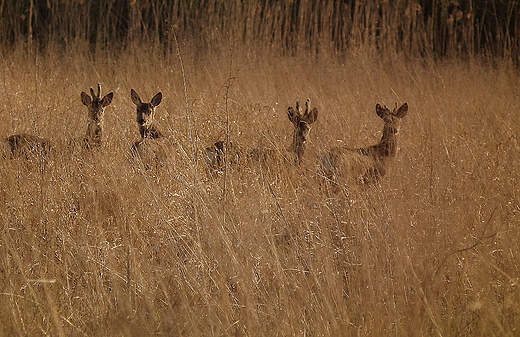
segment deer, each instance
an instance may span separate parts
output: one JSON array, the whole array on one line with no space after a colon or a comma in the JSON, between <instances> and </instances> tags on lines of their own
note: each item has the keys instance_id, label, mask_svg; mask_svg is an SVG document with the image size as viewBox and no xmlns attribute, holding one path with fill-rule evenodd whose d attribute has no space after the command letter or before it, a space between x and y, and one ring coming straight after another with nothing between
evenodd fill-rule
<instances>
[{"instance_id":1,"label":"deer","mask_svg":"<svg viewBox=\"0 0 520 337\"><path fill-rule=\"evenodd\" d=\"M288 109L288 119L292 122L294 127L292 143L291 144L290 151L296 155L295 162L298 166L301 164L306 148L306 144L311 130L311 126L317 119L318 115L318 111L316 107L309 111L310 105L310 99L307 99L305 105L307 106L303 115L298 100L296 103L296 110L291 105Z\"/></svg>"},{"instance_id":2,"label":"deer","mask_svg":"<svg viewBox=\"0 0 520 337\"><path fill-rule=\"evenodd\" d=\"M81 100L88 110L87 134L80 140L82 147L88 150L93 149L100 149L102 142L103 118L105 108L112 103L114 94L113 91L101 98L101 87L99 83L97 86L97 94L95 94L94 89L90 88L91 97L86 92L81 92Z\"/></svg>"},{"instance_id":3,"label":"deer","mask_svg":"<svg viewBox=\"0 0 520 337\"><path fill-rule=\"evenodd\" d=\"M133 144L130 151L133 158L143 163L145 169L159 168L163 166L165 158L167 157L163 142L164 138L162 132L159 131L153 123L153 120L156 107L160 105L163 96L162 92L158 92L151 100L148 104L142 101L138 93L132 88L130 93L132 102L136 105L137 119L141 139Z\"/></svg>"},{"instance_id":4,"label":"deer","mask_svg":"<svg viewBox=\"0 0 520 337\"><path fill-rule=\"evenodd\" d=\"M306 145L312 124L317 120L318 114L317 108L310 109L310 101L308 98L305 104L306 108L303 113L299 101L296 102L296 107L288 107L287 115L289 120L294 126L291 146L288 151L289 156L293 157L293 163L297 166L301 165L302 159L305 153ZM223 141L218 141L206 149L206 153L210 167L217 170L221 170L224 166L226 160L231 164L239 163L242 156L243 150L231 142ZM246 156L247 160L255 162L265 163L277 156L277 151L270 149L252 149Z\"/></svg>"},{"instance_id":5,"label":"deer","mask_svg":"<svg viewBox=\"0 0 520 337\"><path fill-rule=\"evenodd\" d=\"M106 94L101 100L100 96L101 88L99 83L97 96L92 88L90 90L92 97L81 91L81 101L88 109L89 118L86 136L80 139L79 142L85 149L98 148L101 146L102 124L102 118L105 107L109 105L113 99L113 93ZM51 142L44 138L28 134L15 134L4 139L3 146L3 157L8 159L23 158L28 159L34 155L45 159L50 153L52 149ZM78 141L71 140L68 143L69 147Z\"/></svg>"},{"instance_id":6,"label":"deer","mask_svg":"<svg viewBox=\"0 0 520 337\"><path fill-rule=\"evenodd\" d=\"M393 110L376 103L376 113L384 122L382 138L379 143L368 147L358 148L338 147L330 149L327 154L322 157L321 164L322 174L328 181L332 182L338 186L346 180L351 183L361 186L373 185L379 182L386 175L391 161L396 157L398 150L398 139L397 135L400 129L401 119L407 115L409 105L405 103L397 109L397 104Z\"/></svg>"},{"instance_id":7,"label":"deer","mask_svg":"<svg viewBox=\"0 0 520 337\"><path fill-rule=\"evenodd\" d=\"M82 91L80 94L81 102L87 109L87 129L84 136L67 140L69 149L73 151L80 150L82 155L89 153L94 154L101 150L102 146L103 125L105 108L113 102L114 96L113 91L101 97L101 85L97 83L97 94L91 86L90 91L90 95ZM79 208L84 211L86 216L100 223L104 223L110 219L117 219L120 211L120 197L113 191L101 183L90 190L84 190L85 193L80 194L76 201ZM89 186L85 182L85 186Z\"/></svg>"},{"instance_id":8,"label":"deer","mask_svg":"<svg viewBox=\"0 0 520 337\"><path fill-rule=\"evenodd\" d=\"M209 167L216 171L222 171L226 166L226 164L233 165L240 163L240 158L241 160L243 150L235 144L231 142L227 141L218 141L205 149L206 157L207 162Z\"/></svg>"},{"instance_id":9,"label":"deer","mask_svg":"<svg viewBox=\"0 0 520 337\"><path fill-rule=\"evenodd\" d=\"M35 158L38 160L46 160L52 151L52 146L49 140L41 137L23 133L9 136L4 139L2 147L3 149L2 157L5 159L15 159L22 158L28 160Z\"/></svg>"}]
</instances>

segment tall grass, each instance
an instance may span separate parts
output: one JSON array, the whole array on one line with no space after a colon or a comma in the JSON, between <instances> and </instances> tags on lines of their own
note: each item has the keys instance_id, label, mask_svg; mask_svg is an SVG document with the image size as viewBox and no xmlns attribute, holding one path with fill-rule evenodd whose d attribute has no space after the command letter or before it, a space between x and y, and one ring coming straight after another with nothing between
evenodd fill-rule
<instances>
[{"instance_id":1,"label":"tall grass","mask_svg":"<svg viewBox=\"0 0 520 337\"><path fill-rule=\"evenodd\" d=\"M0 335L190 335L499 336L516 334L520 312L518 282L520 271L518 167L518 73L508 60L493 59L493 64L479 58L436 60L431 56L408 58L397 52L381 58L375 32L350 27L375 43L364 47L350 44L348 57L339 56L330 46L317 53L301 52L315 46L299 36L288 45L279 45L282 37L254 39L257 30L274 31L281 13L250 15L247 28L240 31L249 37L216 43L208 33L192 40L178 28L166 51L161 41L147 41L140 32L121 49L101 48L93 51L86 41L66 44L67 53L55 42L40 50L14 44L1 60L0 137L25 131L52 140L54 153L45 165L21 159L0 160ZM320 154L337 145L364 146L378 142L383 124L375 112L375 103L390 105L407 102L410 107L399 134L401 150L381 185L362 190L345 185L339 194L331 194L316 169ZM203 148L225 137L247 149L271 147L281 151L289 147L292 127L286 116L287 107L308 97L319 110L301 168L288 163L273 167L249 164L229 168L225 174L209 173L203 159ZM129 92L132 87L146 100L161 90L165 97L156 111L159 125L173 146L170 164L158 172L142 170L128 159L129 149L139 136ZM69 139L82 136L86 129L86 111L79 93L100 82L104 93L115 91L114 102L106 109L103 148L96 152L72 151L67 145ZM238 11L241 2L204 3L208 12ZM233 26L234 17L187 11L192 15L207 15L224 27ZM135 2L153 14L160 2ZM378 8L364 17L370 23ZM59 5L81 7L79 3L65 2Z\"/></svg>"}]
</instances>

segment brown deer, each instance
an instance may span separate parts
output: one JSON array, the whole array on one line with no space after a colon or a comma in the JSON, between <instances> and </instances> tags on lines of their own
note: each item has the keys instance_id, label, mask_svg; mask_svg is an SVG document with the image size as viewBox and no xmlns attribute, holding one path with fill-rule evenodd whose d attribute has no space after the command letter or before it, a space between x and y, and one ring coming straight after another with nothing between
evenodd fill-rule
<instances>
[{"instance_id":1,"label":"brown deer","mask_svg":"<svg viewBox=\"0 0 520 337\"><path fill-rule=\"evenodd\" d=\"M81 101L88 109L88 113L87 132L85 136L81 141L84 148L89 149L101 147L102 140L103 118L104 111L107 106L111 104L114 95L112 91L101 99L101 87L98 83L97 90L97 94L95 94L93 88L90 88L91 97L84 92L81 92Z\"/></svg>"},{"instance_id":2,"label":"brown deer","mask_svg":"<svg viewBox=\"0 0 520 337\"><path fill-rule=\"evenodd\" d=\"M131 148L132 157L143 163L144 167L147 169L158 168L164 165L164 161L167 157L163 142L164 139L162 133L157 129L153 123L153 119L156 107L162 102L162 93L158 92L151 100L150 103L144 103L134 89L131 89L131 96L132 102L137 106L137 121L139 128L141 139L133 144Z\"/></svg>"},{"instance_id":3,"label":"brown deer","mask_svg":"<svg viewBox=\"0 0 520 337\"><path fill-rule=\"evenodd\" d=\"M350 183L365 185L379 182L382 177L386 174L391 161L396 156L398 149L398 142L397 135L400 129L400 125L401 119L408 113L408 106L406 102L401 107L391 110L385 106L376 105L376 114L384 120L383 134L379 143L370 147L360 148L351 148L343 147L331 149L322 159L321 164L324 177L337 184L341 184L345 179Z\"/></svg>"},{"instance_id":4,"label":"brown deer","mask_svg":"<svg viewBox=\"0 0 520 337\"><path fill-rule=\"evenodd\" d=\"M307 98L305 112L302 113L299 101L296 102L296 108L290 106L287 113L288 119L292 122L294 127L293 132L292 142L288 152L289 156L293 156L295 165L300 165L305 152L306 144L311 129L311 125L317 120L318 114L317 108L310 109L310 100ZM220 170L224 167L225 159L230 164L234 164L239 162L242 156L243 150L238 147L233 143L224 141L218 141L210 147L206 148L206 152L209 164L213 169ZM253 149L247 155L247 159L255 162L266 163L277 156L277 151L270 149Z\"/></svg>"},{"instance_id":5,"label":"brown deer","mask_svg":"<svg viewBox=\"0 0 520 337\"><path fill-rule=\"evenodd\" d=\"M306 143L311 129L311 125L317 120L318 115L318 111L316 107L309 111L310 102L307 98L305 111L303 115L298 100L296 103L296 110L292 107L288 107L288 116L289 120L293 123L294 128L293 133L293 137L291 145L290 151L296 155L295 159L295 163L300 166L306 147Z\"/></svg>"},{"instance_id":6,"label":"brown deer","mask_svg":"<svg viewBox=\"0 0 520 337\"><path fill-rule=\"evenodd\" d=\"M206 155L206 159L209 167L217 171L221 171L225 168L226 164L234 165L239 163L242 156L242 149L235 145L234 143L226 141L216 141L212 146L205 148Z\"/></svg>"},{"instance_id":7,"label":"brown deer","mask_svg":"<svg viewBox=\"0 0 520 337\"><path fill-rule=\"evenodd\" d=\"M88 109L89 117L86 136L78 140L71 140L68 142L69 146L79 142L85 148L90 149L95 147L99 148L101 144L102 128L102 118L105 107L109 105L113 99L113 93L109 93L101 99L100 96L101 88L99 83L97 96L92 88L90 90L92 97L84 92L80 93L82 102ZM49 140L37 136L26 134L18 134L7 137L4 141L3 157L10 159L21 158L28 159L35 156L44 159L50 154L52 147Z\"/></svg>"},{"instance_id":8,"label":"brown deer","mask_svg":"<svg viewBox=\"0 0 520 337\"><path fill-rule=\"evenodd\" d=\"M39 160L46 160L52 149L51 143L49 140L36 136L28 134L15 134L4 139L3 144L3 155L4 159L12 159L23 158L28 160L32 158Z\"/></svg>"}]
</instances>

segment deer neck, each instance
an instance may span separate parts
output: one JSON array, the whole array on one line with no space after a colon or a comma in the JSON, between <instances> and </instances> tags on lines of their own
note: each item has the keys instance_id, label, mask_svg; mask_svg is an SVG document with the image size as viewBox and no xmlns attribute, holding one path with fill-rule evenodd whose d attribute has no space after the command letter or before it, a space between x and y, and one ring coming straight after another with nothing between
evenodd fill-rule
<instances>
[{"instance_id":1,"label":"deer neck","mask_svg":"<svg viewBox=\"0 0 520 337\"><path fill-rule=\"evenodd\" d=\"M153 126L140 126L140 133L143 139L157 139L162 137L162 134Z\"/></svg>"},{"instance_id":2,"label":"deer neck","mask_svg":"<svg viewBox=\"0 0 520 337\"><path fill-rule=\"evenodd\" d=\"M293 134L293 138L292 143L290 149L292 153L296 156L295 159L296 164L299 165L305 152L306 145L304 140L298 129L296 129Z\"/></svg>"},{"instance_id":3,"label":"deer neck","mask_svg":"<svg viewBox=\"0 0 520 337\"><path fill-rule=\"evenodd\" d=\"M375 145L371 146L367 148L363 148L357 149L361 154L375 157L381 160L392 158L396 156L398 147L397 136L398 131L395 127L385 124L382 137L379 143Z\"/></svg>"},{"instance_id":4,"label":"deer neck","mask_svg":"<svg viewBox=\"0 0 520 337\"><path fill-rule=\"evenodd\" d=\"M397 136L398 130L394 127L390 125L385 124L382 137L380 142L375 146L377 151L378 156L387 158L391 158L396 156L398 146L397 141Z\"/></svg>"},{"instance_id":5,"label":"deer neck","mask_svg":"<svg viewBox=\"0 0 520 337\"><path fill-rule=\"evenodd\" d=\"M100 121L98 120L90 120L88 123L87 129L87 133L84 141L90 145L100 146L101 145L102 133L102 125Z\"/></svg>"}]
</instances>

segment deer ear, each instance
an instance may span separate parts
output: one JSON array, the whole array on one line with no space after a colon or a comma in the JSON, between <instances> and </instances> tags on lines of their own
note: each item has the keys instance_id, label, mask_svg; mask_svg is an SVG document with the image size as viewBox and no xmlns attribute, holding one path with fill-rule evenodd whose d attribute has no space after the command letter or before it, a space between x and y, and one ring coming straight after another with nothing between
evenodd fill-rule
<instances>
[{"instance_id":1,"label":"deer ear","mask_svg":"<svg viewBox=\"0 0 520 337\"><path fill-rule=\"evenodd\" d=\"M318 109L315 107L305 116L307 123L310 124L314 123L317 119L318 115Z\"/></svg>"},{"instance_id":2,"label":"deer ear","mask_svg":"<svg viewBox=\"0 0 520 337\"><path fill-rule=\"evenodd\" d=\"M395 115L400 118L402 118L406 115L408 111L408 107L407 103L404 103L397 111Z\"/></svg>"},{"instance_id":3,"label":"deer ear","mask_svg":"<svg viewBox=\"0 0 520 337\"><path fill-rule=\"evenodd\" d=\"M101 105L103 108L111 104L111 103L113 99L113 92L110 93L103 97L102 102L101 100Z\"/></svg>"},{"instance_id":4,"label":"deer ear","mask_svg":"<svg viewBox=\"0 0 520 337\"><path fill-rule=\"evenodd\" d=\"M294 124L297 124L299 121L299 119L297 111L292 107L292 106L288 108L288 112L287 112L289 120Z\"/></svg>"},{"instance_id":5,"label":"deer ear","mask_svg":"<svg viewBox=\"0 0 520 337\"><path fill-rule=\"evenodd\" d=\"M133 89L131 89L131 98L133 103L138 106L142 104L143 104L139 96L135 90Z\"/></svg>"},{"instance_id":6,"label":"deer ear","mask_svg":"<svg viewBox=\"0 0 520 337\"><path fill-rule=\"evenodd\" d=\"M378 102L376 105L376 111L377 115L381 118L383 118L387 115L388 115L390 111L386 106L382 107Z\"/></svg>"},{"instance_id":7,"label":"deer ear","mask_svg":"<svg viewBox=\"0 0 520 337\"><path fill-rule=\"evenodd\" d=\"M150 103L151 104L155 107L159 105L161 103L162 99L162 92L158 92L152 99Z\"/></svg>"},{"instance_id":8,"label":"deer ear","mask_svg":"<svg viewBox=\"0 0 520 337\"><path fill-rule=\"evenodd\" d=\"M86 106L89 106L91 104L92 100L90 96L84 92L81 92L81 99L82 103Z\"/></svg>"}]
</instances>

